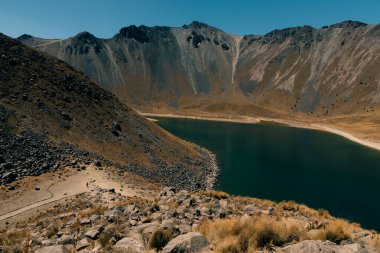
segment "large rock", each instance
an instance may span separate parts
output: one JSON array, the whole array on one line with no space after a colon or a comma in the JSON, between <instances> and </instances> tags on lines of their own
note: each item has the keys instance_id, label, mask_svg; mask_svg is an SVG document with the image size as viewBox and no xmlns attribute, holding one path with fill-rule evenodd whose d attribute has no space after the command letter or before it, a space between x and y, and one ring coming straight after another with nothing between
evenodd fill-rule
<instances>
[{"instance_id":1,"label":"large rock","mask_svg":"<svg viewBox=\"0 0 380 253\"><path fill-rule=\"evenodd\" d=\"M2 179L7 182L10 183L16 180L17 176L17 174L13 172L7 172L3 174Z\"/></svg>"},{"instance_id":2,"label":"large rock","mask_svg":"<svg viewBox=\"0 0 380 253\"><path fill-rule=\"evenodd\" d=\"M86 232L85 236L93 240L97 239L100 234L104 229L101 225L97 225Z\"/></svg>"},{"instance_id":3,"label":"large rock","mask_svg":"<svg viewBox=\"0 0 380 253\"><path fill-rule=\"evenodd\" d=\"M170 241L164 248L162 252L163 253L175 253L179 252L184 253L189 253L204 252L208 249L209 244L208 240L201 234L196 232L191 232L186 234L177 237Z\"/></svg>"},{"instance_id":4,"label":"large rock","mask_svg":"<svg viewBox=\"0 0 380 253\"><path fill-rule=\"evenodd\" d=\"M323 242L319 240L315 241L307 240L309 241L304 241L296 244L285 247L281 249L277 250L277 252L286 253L316 253L314 252L323 253L369 253L376 252L371 249L362 246L356 243L342 246L337 245L329 241L325 241Z\"/></svg>"},{"instance_id":5,"label":"large rock","mask_svg":"<svg viewBox=\"0 0 380 253\"><path fill-rule=\"evenodd\" d=\"M137 253L144 252L145 250L143 243L136 239L131 237L125 237L116 243L113 247L113 252L116 253Z\"/></svg>"},{"instance_id":6,"label":"large rock","mask_svg":"<svg viewBox=\"0 0 380 253\"><path fill-rule=\"evenodd\" d=\"M47 246L36 250L35 253L70 253L75 252L75 248L74 245L70 245L66 244L68 245L59 245Z\"/></svg>"}]
</instances>

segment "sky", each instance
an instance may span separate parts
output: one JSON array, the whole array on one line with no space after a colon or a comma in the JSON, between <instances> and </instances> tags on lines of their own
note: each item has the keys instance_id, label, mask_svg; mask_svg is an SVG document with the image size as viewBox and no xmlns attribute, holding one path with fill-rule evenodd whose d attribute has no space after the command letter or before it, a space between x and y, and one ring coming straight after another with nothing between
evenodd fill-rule
<instances>
[{"instance_id":1,"label":"sky","mask_svg":"<svg viewBox=\"0 0 380 253\"><path fill-rule=\"evenodd\" d=\"M158 25L178 27L190 23L194 20L201 21L230 33L242 35L249 34L264 34L276 29L296 26L309 25L318 28L324 25L329 25L346 20L356 20L371 24L380 23L380 0L228 0L93 0L0 0L0 32L13 37L19 36L25 33L44 38L55 38L60 39L70 37L82 31L87 31L101 38L109 38L118 32L120 28L131 25L142 25L153 26Z\"/></svg>"}]
</instances>

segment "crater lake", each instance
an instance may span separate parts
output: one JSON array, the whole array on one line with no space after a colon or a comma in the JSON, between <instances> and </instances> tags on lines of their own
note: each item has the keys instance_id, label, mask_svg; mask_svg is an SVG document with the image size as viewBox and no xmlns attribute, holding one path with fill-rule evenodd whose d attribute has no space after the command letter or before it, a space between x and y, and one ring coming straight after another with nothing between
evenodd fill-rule
<instances>
[{"instance_id":1,"label":"crater lake","mask_svg":"<svg viewBox=\"0 0 380 253\"><path fill-rule=\"evenodd\" d=\"M378 216L380 212L380 152L356 143L337 135L321 131L297 128L271 123L246 124L242 123L209 121L203 120L156 117L157 124L176 136L204 147L216 154L220 171L215 188L231 194L280 201L293 200L316 209L326 209L333 215L360 223L363 227L380 231L380 220Z\"/></svg>"}]
</instances>

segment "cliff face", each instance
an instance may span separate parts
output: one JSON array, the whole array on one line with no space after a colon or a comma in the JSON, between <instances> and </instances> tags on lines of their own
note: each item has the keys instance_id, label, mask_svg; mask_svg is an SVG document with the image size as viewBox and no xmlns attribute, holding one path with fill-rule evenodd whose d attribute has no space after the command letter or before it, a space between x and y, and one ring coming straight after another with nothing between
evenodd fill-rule
<instances>
[{"instance_id":1,"label":"cliff face","mask_svg":"<svg viewBox=\"0 0 380 253\"><path fill-rule=\"evenodd\" d=\"M263 36L251 35L242 37L231 35L202 23L194 22L181 28L133 26L123 28L111 39L99 39L88 33L82 33L65 40L44 40L19 37L19 40L40 50L45 51L71 64L123 100L145 110L176 109L182 110L195 109L216 112L228 112L240 114L257 114L268 115L272 113L281 114L293 113L316 118L324 118L339 114L370 113L378 107L379 101L378 89L380 77L379 71L380 27L353 21L347 21L316 30L309 26L275 30Z\"/></svg>"}]
</instances>

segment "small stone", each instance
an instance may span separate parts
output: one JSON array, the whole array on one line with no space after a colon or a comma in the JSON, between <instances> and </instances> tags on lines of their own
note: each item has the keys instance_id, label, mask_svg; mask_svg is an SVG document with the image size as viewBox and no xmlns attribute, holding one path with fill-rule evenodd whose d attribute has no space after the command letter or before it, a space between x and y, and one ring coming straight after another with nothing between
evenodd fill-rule
<instances>
[{"instance_id":1,"label":"small stone","mask_svg":"<svg viewBox=\"0 0 380 253\"><path fill-rule=\"evenodd\" d=\"M102 167L102 163L98 160L97 160L93 163L98 167Z\"/></svg>"}]
</instances>

